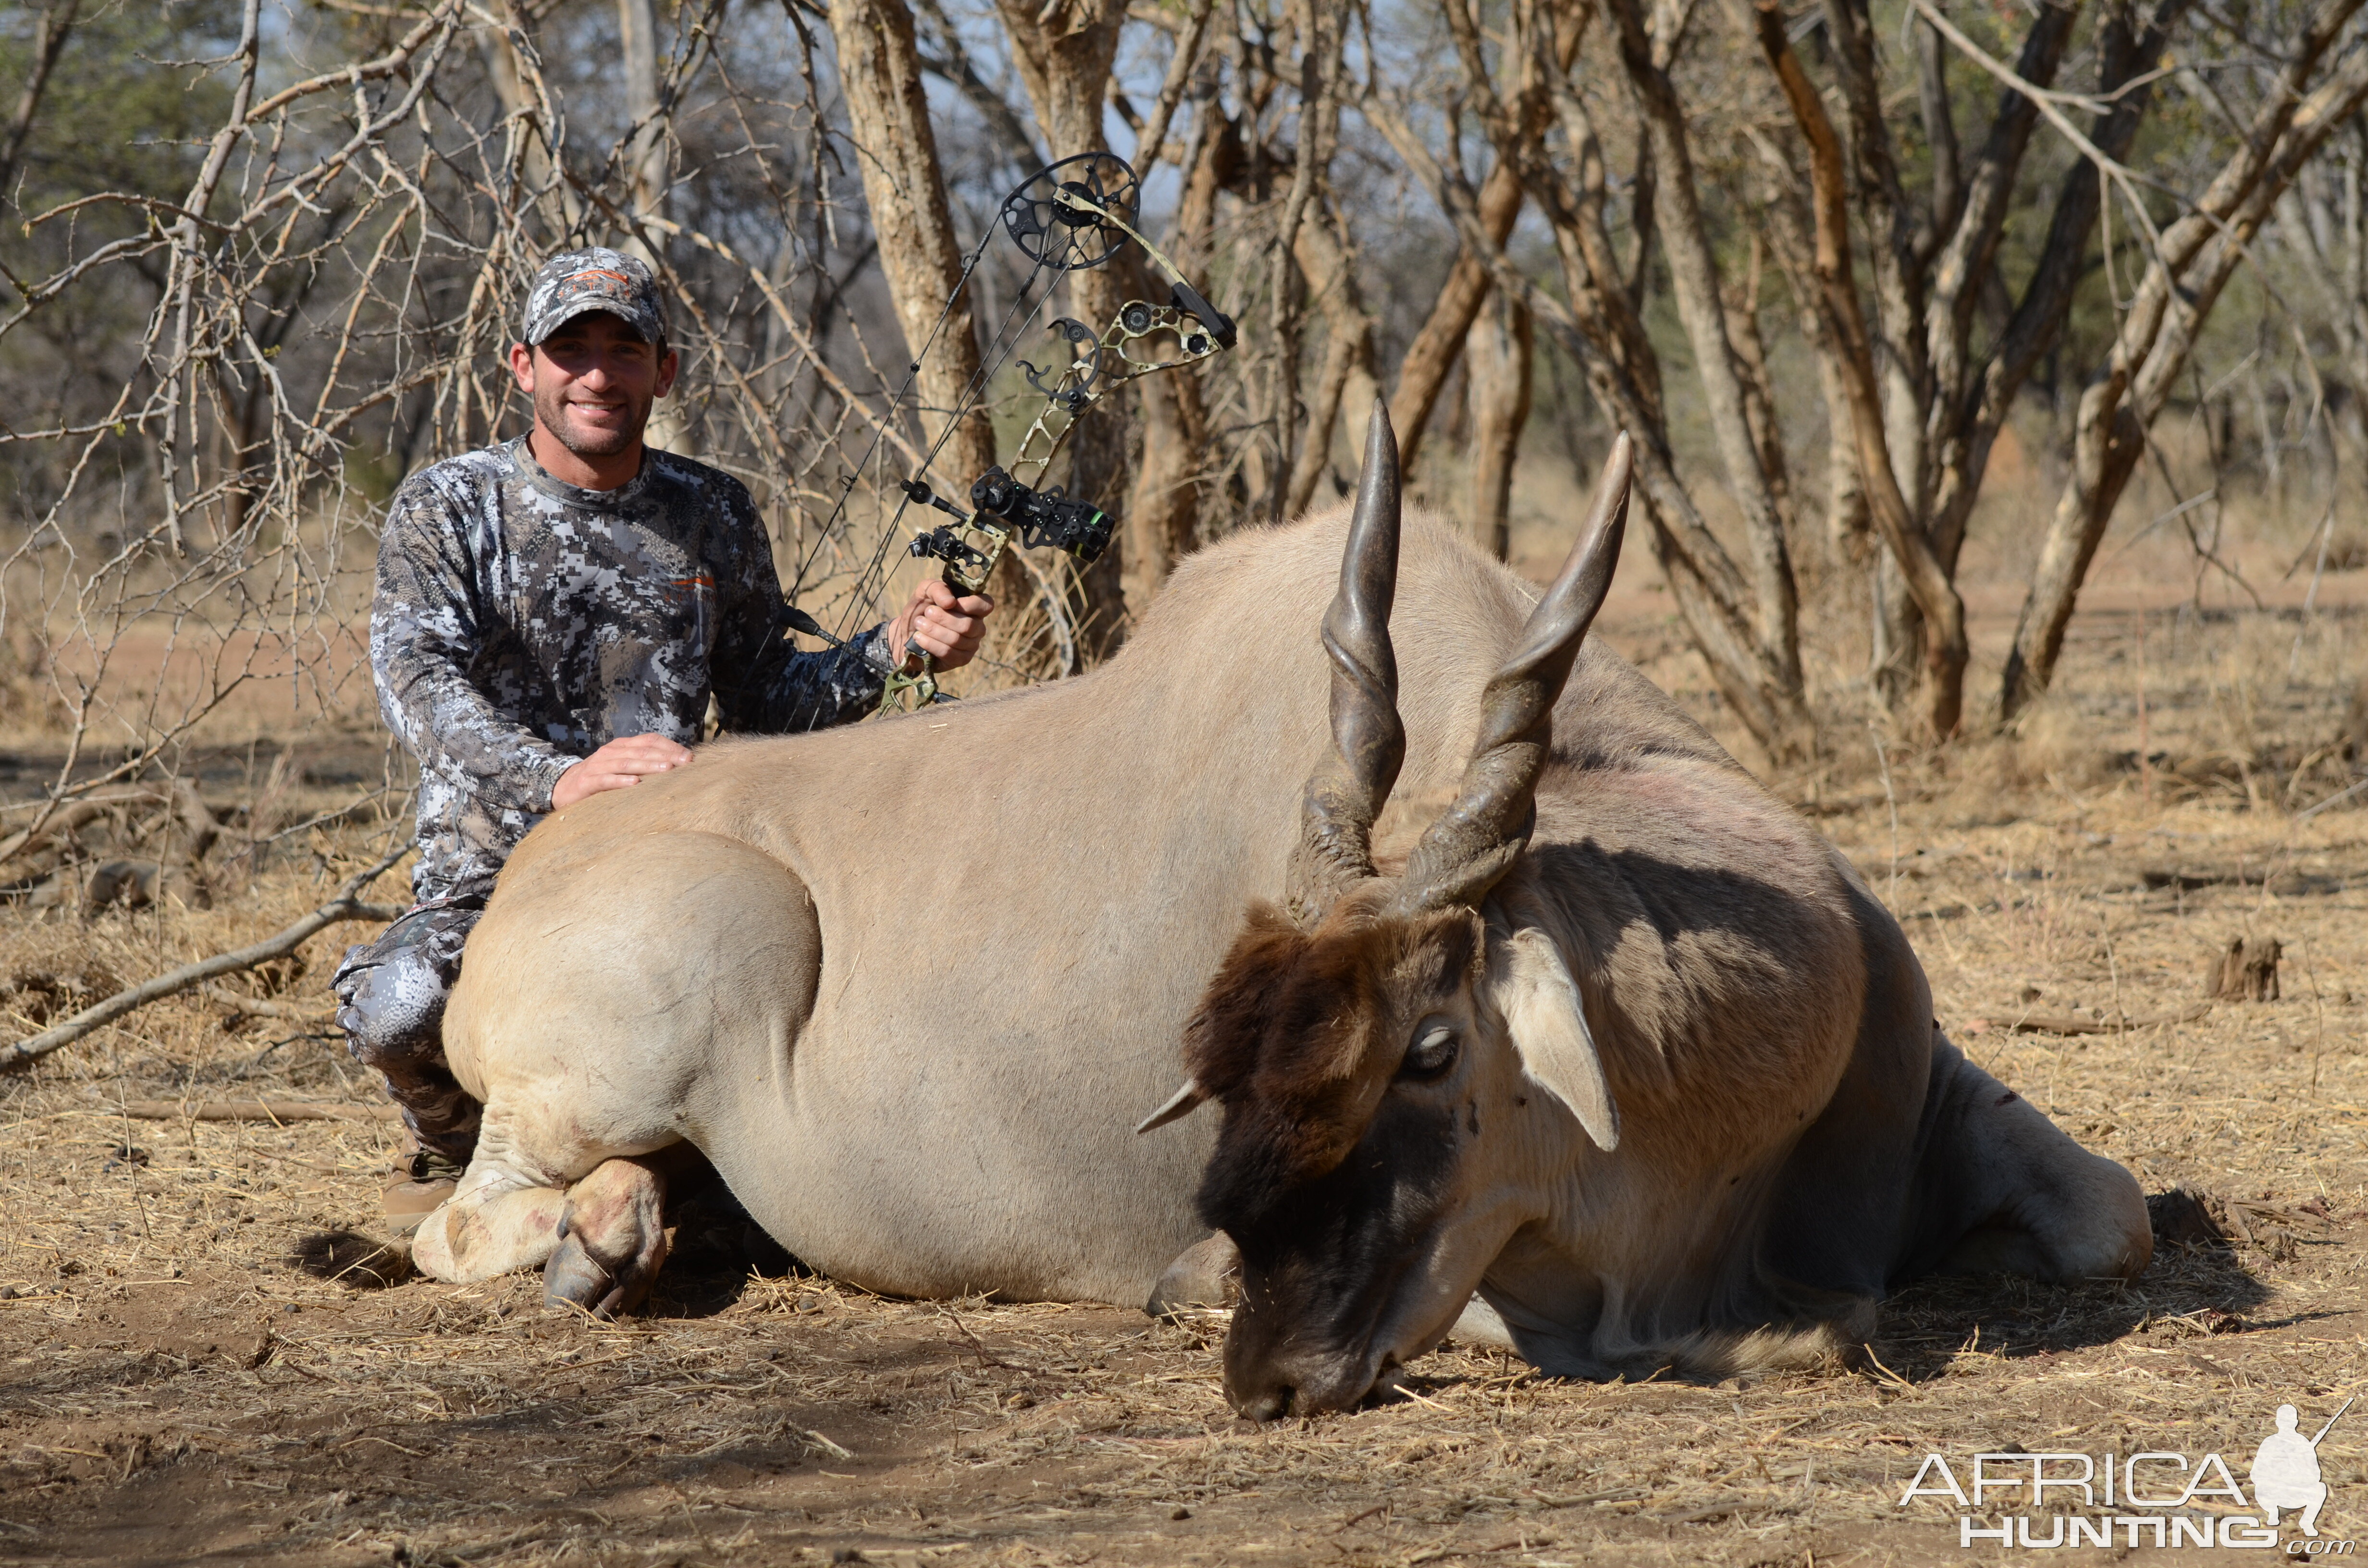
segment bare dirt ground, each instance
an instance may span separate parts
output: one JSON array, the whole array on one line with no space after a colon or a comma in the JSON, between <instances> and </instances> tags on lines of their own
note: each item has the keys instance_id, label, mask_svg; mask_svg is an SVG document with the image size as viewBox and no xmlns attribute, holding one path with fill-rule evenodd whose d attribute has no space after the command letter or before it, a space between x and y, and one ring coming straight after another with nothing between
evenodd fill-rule
<instances>
[{"instance_id":1,"label":"bare dirt ground","mask_svg":"<svg viewBox=\"0 0 2368 1568\"><path fill-rule=\"evenodd\" d=\"M136 1014L0 1088L0 1562L541 1564L825 1562L1917 1563L1962 1560L1953 1506L1898 1500L1928 1451L2221 1452L2239 1478L2282 1401L2311 1429L2368 1384L2368 800L2300 815L2345 777L2324 752L2363 646L2356 573L2310 625L2278 610L2186 616L2155 603L2146 744L2137 742L2133 625L2084 617L2059 700L2017 741L1965 743L1935 758L1864 745L1819 770L1780 780L1907 922L1957 1040L2085 1142L2127 1164L2151 1193L2203 1193L2226 1240L2167 1204L2156 1263L2129 1288L1947 1280L1905 1290L1860 1363L1736 1385L1555 1383L1496 1353L1450 1348L1413 1366L1404 1396L1350 1415L1253 1429L1233 1419L1218 1391L1219 1324L1166 1326L1120 1308L886 1301L796 1274L747 1272L693 1220L649 1316L609 1326L544 1311L531 1278L457 1290L410 1279L369 1241L393 1130L383 1121L219 1122L130 1119L130 1100L256 1096L368 1108L376 1096L318 1017L252 1017L195 994ZM285 840L238 897L208 910L0 912L0 964L12 1037L125 982L277 929L371 855L359 828ZM2283 941L2283 998L2178 1018L2201 999L2206 958L2239 934ZM2321 1447L2328 1539L2368 1537L2368 1406L2349 1414ZM292 741L283 812L334 806L339 769L376 749L361 732ZM244 992L318 1006L346 926ZM1674 685L1664 611L1635 589L1611 633ZM2081 1036L2016 1032L2030 1014L2174 1020ZM2269 1561L2266 1551L2164 1552L2180 1562Z\"/></svg>"}]
</instances>

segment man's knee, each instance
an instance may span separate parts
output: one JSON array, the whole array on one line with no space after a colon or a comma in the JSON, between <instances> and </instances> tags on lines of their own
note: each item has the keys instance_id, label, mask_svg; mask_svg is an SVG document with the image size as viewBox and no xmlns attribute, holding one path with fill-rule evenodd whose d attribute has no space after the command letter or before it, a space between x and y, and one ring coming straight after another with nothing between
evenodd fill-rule
<instances>
[{"instance_id":1,"label":"man's knee","mask_svg":"<svg viewBox=\"0 0 2368 1568\"><path fill-rule=\"evenodd\" d=\"M389 962L367 967L338 989L342 1003L336 1020L346 1031L352 1054L364 1064L377 1069L398 1069L434 1060L441 1052L440 1027L450 987L432 967L413 957L401 956Z\"/></svg>"},{"instance_id":2,"label":"man's knee","mask_svg":"<svg viewBox=\"0 0 2368 1568\"><path fill-rule=\"evenodd\" d=\"M367 1066L394 1072L441 1062L441 1022L451 986L458 976L461 949L476 912L438 910L413 915L391 927L379 941L351 949L331 983L341 1003L337 1017L355 1057Z\"/></svg>"}]
</instances>

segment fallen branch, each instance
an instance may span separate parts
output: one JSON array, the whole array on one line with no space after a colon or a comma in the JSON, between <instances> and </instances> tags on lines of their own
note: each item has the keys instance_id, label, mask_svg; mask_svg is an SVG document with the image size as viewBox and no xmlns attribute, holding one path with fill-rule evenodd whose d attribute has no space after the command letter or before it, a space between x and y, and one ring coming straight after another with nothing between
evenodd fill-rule
<instances>
[{"instance_id":1,"label":"fallen branch","mask_svg":"<svg viewBox=\"0 0 2368 1568\"><path fill-rule=\"evenodd\" d=\"M25 851L74 833L115 807L130 805L157 805L169 803L169 797L154 788L132 786L97 791L63 805L27 828L0 838L0 866L4 866Z\"/></svg>"},{"instance_id":2,"label":"fallen branch","mask_svg":"<svg viewBox=\"0 0 2368 1568\"><path fill-rule=\"evenodd\" d=\"M392 921L403 912L400 906L367 903L357 898L360 890L393 866L410 849L407 845L345 882L335 898L273 937L251 946L182 967L103 1001L42 1033L0 1050L0 1070L13 1069L33 1062L135 1010L224 974L239 971L290 953L306 938L331 925L350 920Z\"/></svg>"},{"instance_id":3,"label":"fallen branch","mask_svg":"<svg viewBox=\"0 0 2368 1568\"><path fill-rule=\"evenodd\" d=\"M1968 1021L1967 1033L1980 1033L1994 1028L2015 1032L2044 1033L2069 1036L2120 1033L2162 1024L2192 1022L2202 1018L2212 1010L2210 1003L2201 1003L2172 1012L2135 1017L2116 1015L2100 1018L2073 1015L2027 1015L2008 1018L1977 1018Z\"/></svg>"},{"instance_id":4,"label":"fallen branch","mask_svg":"<svg viewBox=\"0 0 2368 1568\"><path fill-rule=\"evenodd\" d=\"M321 1120L399 1121L401 1111L393 1105L364 1106L295 1102L270 1102L254 1099L193 1102L165 1100L135 1100L106 1108L111 1113L137 1119L209 1121L260 1121L281 1122Z\"/></svg>"},{"instance_id":5,"label":"fallen branch","mask_svg":"<svg viewBox=\"0 0 2368 1568\"><path fill-rule=\"evenodd\" d=\"M223 986L210 983L200 987L200 994L244 1016L312 1023L324 1023L334 1019L337 1006L334 999L308 1005L245 996Z\"/></svg>"}]
</instances>

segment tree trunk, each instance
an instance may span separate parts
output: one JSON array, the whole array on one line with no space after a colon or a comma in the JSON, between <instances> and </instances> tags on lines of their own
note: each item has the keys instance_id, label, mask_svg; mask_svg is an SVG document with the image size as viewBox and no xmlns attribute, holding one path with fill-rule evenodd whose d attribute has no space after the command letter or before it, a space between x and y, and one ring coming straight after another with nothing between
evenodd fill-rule
<instances>
[{"instance_id":1,"label":"tree trunk","mask_svg":"<svg viewBox=\"0 0 2368 1568\"><path fill-rule=\"evenodd\" d=\"M1583 102L1563 73L1547 79L1549 101L1569 147L1567 165L1537 158L1520 164L1525 188L1551 223L1564 287L1561 297L1540 289L1513 265L1483 226L1475 196L1384 103L1368 102L1366 116L1422 181L1435 191L1468 254L1486 260L1494 287L1518 298L1585 371L1598 404L1635 440L1637 493L1677 608L1723 697L1772 759L1783 764L1809 754L1815 729L1797 676L1761 638L1750 587L1676 476L1662 405L1660 368L1625 269L1611 247L1605 218L1608 182L1600 146ZM1496 147L1500 161L1520 162L1509 135ZM1467 61L1479 53L1475 28L1465 50ZM1571 36L1556 17L1556 44ZM1489 116L1501 133L1508 117Z\"/></svg>"},{"instance_id":2,"label":"tree trunk","mask_svg":"<svg viewBox=\"0 0 2368 1568\"><path fill-rule=\"evenodd\" d=\"M1493 284L1490 260L1463 246L1429 312L1402 360L1396 387L1390 399L1390 419L1400 441L1401 472L1412 476L1431 413ZM1492 135L1508 135L1520 154L1507 156L1504 149L1480 187L1477 202L1479 224L1496 251L1509 239L1524 202L1522 159L1533 155L1555 120L1553 95L1534 57L1524 62L1516 104L1506 112L1510 121L1492 128ZM1531 40L1537 47L1551 48L1554 72L1565 76L1577 56L1591 10L1578 7L1566 16L1524 17L1523 25L1552 27L1551 40ZM1476 27L1469 10L1458 6L1451 10L1451 25L1457 28L1468 72L1483 68ZM1351 389L1349 406L1363 406Z\"/></svg>"},{"instance_id":3,"label":"tree trunk","mask_svg":"<svg viewBox=\"0 0 2368 1568\"><path fill-rule=\"evenodd\" d=\"M1789 542L1796 537L1796 524L1782 426L1774 412L1765 346L1758 320L1764 247L1762 236L1756 231L1749 241L1745 276L1736 287L1722 294L1726 332L1734 351L1736 374L1742 389L1748 429L1783 538Z\"/></svg>"},{"instance_id":4,"label":"tree trunk","mask_svg":"<svg viewBox=\"0 0 2368 1568\"><path fill-rule=\"evenodd\" d=\"M945 442L928 482L961 504L967 504L969 483L996 461L995 433L985 407L973 408L949 435L946 423L979 374L982 361L968 296L962 292L963 252L955 234L928 110L912 17L903 0L832 0L830 17L862 181L881 261L910 359L920 360L914 386L922 410L923 438L931 447Z\"/></svg>"},{"instance_id":5,"label":"tree trunk","mask_svg":"<svg viewBox=\"0 0 2368 1568\"><path fill-rule=\"evenodd\" d=\"M1650 135L1656 175L1656 221L1682 323L1691 343L1712 426L1736 504L1742 515L1760 639L1792 687L1800 685L1796 588L1779 507L1747 409L1748 398L1726 328L1718 274L1687 141L1687 115L1666 72L1657 64L1635 0L1613 0L1610 9L1619 28L1621 51Z\"/></svg>"},{"instance_id":6,"label":"tree trunk","mask_svg":"<svg viewBox=\"0 0 2368 1568\"><path fill-rule=\"evenodd\" d=\"M529 187L541 193L534 210L552 238L574 229L581 211L581 199L564 180L555 179L551 158L551 116L541 78L527 74L511 35L513 27L487 27L479 33L488 75L508 119L521 121L521 173Z\"/></svg>"},{"instance_id":7,"label":"tree trunk","mask_svg":"<svg viewBox=\"0 0 2368 1568\"><path fill-rule=\"evenodd\" d=\"M1791 49L1780 0L1757 0L1758 38L1809 148L1819 308L1839 352L1861 476L1866 484L1873 517L1927 624L1923 640L1922 722L1931 740L1946 740L1961 722L1964 673L1968 655L1963 602L1949 574L1941 567L1896 478L1872 340L1854 284L1847 210L1847 176L1843 148L1819 97Z\"/></svg>"},{"instance_id":8,"label":"tree trunk","mask_svg":"<svg viewBox=\"0 0 2368 1568\"><path fill-rule=\"evenodd\" d=\"M1866 565L1874 548L1865 485L1858 467L1855 431L1850 410L1846 374L1838 358L1838 347L1816 303L1818 296L1808 217L1800 210L1797 177L1788 162L1764 141L1759 146L1767 177L1761 203L1767 242L1796 304L1802 335L1816 358L1827 426L1826 541L1829 564L1838 570Z\"/></svg>"},{"instance_id":9,"label":"tree trunk","mask_svg":"<svg viewBox=\"0 0 2368 1568\"><path fill-rule=\"evenodd\" d=\"M1206 435L1206 415L1198 382L1190 373L1148 375L1138 383L1144 426L1143 454L1131 489L1123 528L1122 594L1130 621L1138 621L1178 562L1197 545L1198 495Z\"/></svg>"},{"instance_id":10,"label":"tree trunk","mask_svg":"<svg viewBox=\"0 0 2368 1568\"><path fill-rule=\"evenodd\" d=\"M632 125L632 134L622 158L631 186L632 210L637 216L659 211L666 185L666 125L660 114L657 27L654 0L618 0L626 109Z\"/></svg>"},{"instance_id":11,"label":"tree trunk","mask_svg":"<svg viewBox=\"0 0 2368 1568\"><path fill-rule=\"evenodd\" d=\"M1819 382L1827 425L1826 536L1832 563L1837 567L1863 565L1871 559L1875 547L1871 513L1863 478L1860 472L1844 378L1831 353L1818 346Z\"/></svg>"},{"instance_id":12,"label":"tree trunk","mask_svg":"<svg viewBox=\"0 0 2368 1568\"><path fill-rule=\"evenodd\" d=\"M1473 324L1465 347L1466 391L1472 412L1473 452L1469 527L1474 542L1501 562L1509 559L1509 502L1516 454L1532 403L1532 349L1531 315L1523 302L1500 297Z\"/></svg>"},{"instance_id":13,"label":"tree trunk","mask_svg":"<svg viewBox=\"0 0 2368 1568\"><path fill-rule=\"evenodd\" d=\"M632 134L620 154L630 186L629 211L633 218L663 217L668 181L666 123L659 100L657 24L654 0L618 0L623 86ZM685 406L689 389L678 381L672 393L654 406L643 437L651 447L686 456L696 456L696 441ZM661 268L664 256L637 234L620 235L618 246Z\"/></svg>"},{"instance_id":14,"label":"tree trunk","mask_svg":"<svg viewBox=\"0 0 2368 1568\"><path fill-rule=\"evenodd\" d=\"M1390 403L1391 422L1399 438L1402 474L1413 475L1429 417L1492 287L1487 262L1465 250L1459 254L1426 320L1404 356ZM1482 225L1496 246L1503 246L1518 220L1523 199L1520 173L1501 158L1480 187L1479 210Z\"/></svg>"},{"instance_id":15,"label":"tree trunk","mask_svg":"<svg viewBox=\"0 0 2368 1568\"><path fill-rule=\"evenodd\" d=\"M1008 163L1025 174L1046 163L1029 129L1001 93L980 74L956 28L939 0L917 0L915 19L936 55L928 62L928 68L958 89L980 117Z\"/></svg>"},{"instance_id":16,"label":"tree trunk","mask_svg":"<svg viewBox=\"0 0 2368 1568\"><path fill-rule=\"evenodd\" d=\"M1912 233L1888 248L1869 247L1876 259L1883 332L1909 352L1884 357L1886 435L1896 476L1937 562L1952 579L1959 535L1950 536L1935 492L1949 485L1948 463L1964 453L1957 433L1964 420L1972 314L1984 290L1997 282L1994 256L2038 114L2030 98L2011 90L2003 93L1987 140L1961 181L1941 62L1939 32L1927 22L1917 29L1920 95L1927 126L1942 125L1945 147L1937 143L1932 204ZM1897 710L1909 701L1930 660L1923 615L1898 558L1876 562L1873 588L1873 631L1871 676L1886 706ZM2040 87L2052 85L2079 13L2076 2L2037 6L2015 63L2018 75ZM1907 226L1907 219L1893 219L1895 233Z\"/></svg>"},{"instance_id":17,"label":"tree trunk","mask_svg":"<svg viewBox=\"0 0 2368 1568\"><path fill-rule=\"evenodd\" d=\"M1121 587L1130 621L1140 619L1177 563L1197 545L1204 465L1209 445L1205 400L1200 376L1189 372L1155 374L1138 381L1144 431L1142 453L1125 506ZM1168 253L1190 278L1201 276L1226 164L1240 154L1234 126L1212 96L1201 103L1190 145L1182 165L1183 188Z\"/></svg>"},{"instance_id":18,"label":"tree trunk","mask_svg":"<svg viewBox=\"0 0 2368 1568\"><path fill-rule=\"evenodd\" d=\"M1296 254L1300 231L1321 199L1318 184L1326 185L1338 119L1336 86L1340 52L1346 41L1346 19L1322 0L1302 0L1289 9L1302 46L1292 177L1281 216L1272 267L1270 329L1275 345L1273 416L1277 467L1269 510L1275 521L1285 521L1296 509L1301 454L1310 443L1311 432L1304 430L1299 376L1307 300L1293 295L1292 278L1299 274ZM1328 444L1329 424L1312 434ZM1329 368L1346 376L1345 357ZM1309 490L1318 468L1307 468ZM1317 462L1327 460L1329 451L1318 452Z\"/></svg>"},{"instance_id":19,"label":"tree trunk","mask_svg":"<svg viewBox=\"0 0 2368 1568\"><path fill-rule=\"evenodd\" d=\"M1927 302L1926 265L1933 237L1929 216L1917 213L1899 176L1877 67L1874 31L1867 0L1824 0L1823 10L1835 74L1847 111L1848 159L1861 205L1868 216L1866 251L1875 309L1868 327L1883 426L1883 442L1896 486L1914 517L1921 515L1925 414L1931 385L1924 333Z\"/></svg>"},{"instance_id":20,"label":"tree trunk","mask_svg":"<svg viewBox=\"0 0 2368 1568\"><path fill-rule=\"evenodd\" d=\"M1066 6L1040 6L1034 0L997 0L997 9L1012 41L1015 62L1055 160L1106 148L1102 119L1110 74L1126 10L1125 0L1074 0ZM1115 498L1124 483L1128 461L1128 395L1121 393L1101 398L1069 436L1067 489L1074 495L1099 502ZM1107 657L1123 642L1126 609L1123 588L1126 538L1122 531L1099 562L1079 574L1082 600L1078 619L1083 644L1090 658ZM1071 304L1075 313L1099 334L1134 293L1129 283L1141 276L1123 252L1110 266L1070 275Z\"/></svg>"},{"instance_id":21,"label":"tree trunk","mask_svg":"<svg viewBox=\"0 0 2368 1568\"><path fill-rule=\"evenodd\" d=\"M15 175L47 85L56 62L74 28L80 0L51 0L40 16L32 43L30 69L0 145L0 192L13 185Z\"/></svg>"},{"instance_id":22,"label":"tree trunk","mask_svg":"<svg viewBox=\"0 0 2368 1568\"><path fill-rule=\"evenodd\" d=\"M2009 655L2000 694L2000 722L2009 721L2048 687L2085 574L2146 443L2147 431L2186 365L2202 327L2258 231L2299 172L2334 131L2368 102L2368 53L2352 50L2315 90L2308 82L2362 1L2337 0L2318 15L2231 158L2191 211L2166 228L2121 324L2105 373L2084 391L2078 414L2073 470L2055 511Z\"/></svg>"},{"instance_id":23,"label":"tree trunk","mask_svg":"<svg viewBox=\"0 0 2368 1568\"><path fill-rule=\"evenodd\" d=\"M1370 408L1376 389L1373 322L1357 285L1351 256L1340 239L1326 199L1323 210L1307 215L1293 234L1293 259L1307 285L1311 302L1325 317L1327 334L1326 358L1305 428L1296 444L1285 516L1296 516L1309 506L1321 478L1331 466L1332 437L1341 408Z\"/></svg>"},{"instance_id":24,"label":"tree trunk","mask_svg":"<svg viewBox=\"0 0 2368 1568\"><path fill-rule=\"evenodd\" d=\"M1899 714L1912 700L1922 675L1926 624L1895 552L1885 550L1873 557L1870 589L1872 623L1868 675L1873 689L1886 710Z\"/></svg>"}]
</instances>

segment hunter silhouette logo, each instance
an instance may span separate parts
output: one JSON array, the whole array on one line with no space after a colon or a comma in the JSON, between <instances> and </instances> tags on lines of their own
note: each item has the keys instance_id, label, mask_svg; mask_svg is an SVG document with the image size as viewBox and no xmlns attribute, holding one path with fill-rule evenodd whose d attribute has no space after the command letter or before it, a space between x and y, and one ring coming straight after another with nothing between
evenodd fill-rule
<instances>
[{"instance_id":1,"label":"hunter silhouette logo","mask_svg":"<svg viewBox=\"0 0 2368 1568\"><path fill-rule=\"evenodd\" d=\"M2222 1456L2149 1449L2130 1453L1995 1451L1957 1458L1929 1452L1897 1505L1906 1509L1920 1498L1945 1499L1958 1506L1959 1545L1990 1542L2028 1551L2084 1546L2277 1548L2281 1515L2294 1514L2302 1536L2286 1546L2289 1556L2350 1555L2353 1541L2320 1539L2317 1519L2331 1493L2321 1466L2321 1445L2352 1403L2349 1399L2312 1436L2304 1435L2295 1405L2277 1406L2273 1430L2255 1449L2249 1472L2250 1496Z\"/></svg>"},{"instance_id":2,"label":"hunter silhouette logo","mask_svg":"<svg viewBox=\"0 0 2368 1568\"><path fill-rule=\"evenodd\" d=\"M2313 1437L2304 1438L2298 1431L2298 1412L2293 1404L2281 1404L2275 1413L2276 1429L2257 1449L2250 1471L2256 1506L2265 1514L2267 1526L2275 1528L2281 1509L2301 1509L2300 1527L2306 1536L2317 1537L2317 1520L2329 1492L2320 1471L2317 1447L2353 1402L2349 1399Z\"/></svg>"}]
</instances>

